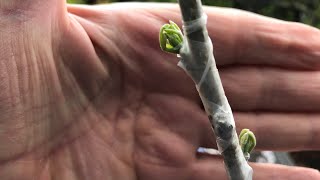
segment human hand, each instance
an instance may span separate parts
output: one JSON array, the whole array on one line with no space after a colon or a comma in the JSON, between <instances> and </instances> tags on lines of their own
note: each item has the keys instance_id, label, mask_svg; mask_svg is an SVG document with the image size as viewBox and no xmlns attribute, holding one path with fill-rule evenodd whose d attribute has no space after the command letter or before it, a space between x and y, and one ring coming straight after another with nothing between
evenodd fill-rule
<instances>
[{"instance_id":1,"label":"human hand","mask_svg":"<svg viewBox=\"0 0 320 180\"><path fill-rule=\"evenodd\" d=\"M85 179L146 180L195 179L199 180L226 179L222 158L196 154L197 147L213 147L214 141L209 123L203 110L197 93L191 80L176 66L177 58L160 50L158 43L158 30L169 19L180 23L178 6L166 4L118 4L92 7L84 6L70 6L67 13L65 2L61 0L29 0L22 3L17 0L0 0L0 57L1 61L0 72L2 77L0 99L0 178L4 180L21 179L55 179L62 180ZM254 131L258 140L257 148L272 150L297 150L320 149L319 135L320 125L318 112L320 101L318 87L320 63L318 63L320 44L317 39L320 34L318 30L304 25L278 21L231 9L207 8L209 19L208 29L213 40L216 58L220 71L227 96L234 110L238 130L245 127ZM318 179L320 174L312 169L260 164L252 164L254 171L254 179Z\"/></svg>"}]
</instances>

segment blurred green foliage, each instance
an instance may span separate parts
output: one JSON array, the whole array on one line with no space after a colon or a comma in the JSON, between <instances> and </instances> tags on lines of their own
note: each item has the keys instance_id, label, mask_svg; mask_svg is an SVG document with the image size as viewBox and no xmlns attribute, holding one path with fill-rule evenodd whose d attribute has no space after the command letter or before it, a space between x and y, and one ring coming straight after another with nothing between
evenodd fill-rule
<instances>
[{"instance_id":1,"label":"blurred green foliage","mask_svg":"<svg viewBox=\"0 0 320 180\"><path fill-rule=\"evenodd\" d=\"M316 27L320 28L320 0L202 0L203 4L212 6L231 7L245 10L268 16L290 21L294 21L312 25ZM118 2L133 1L131 0L68 0L69 3L92 4L114 2ZM145 2L176 2L176 0L139 0Z\"/></svg>"},{"instance_id":2,"label":"blurred green foliage","mask_svg":"<svg viewBox=\"0 0 320 180\"><path fill-rule=\"evenodd\" d=\"M68 3L77 4L92 4L107 3L111 1L108 0L67 0Z\"/></svg>"}]
</instances>

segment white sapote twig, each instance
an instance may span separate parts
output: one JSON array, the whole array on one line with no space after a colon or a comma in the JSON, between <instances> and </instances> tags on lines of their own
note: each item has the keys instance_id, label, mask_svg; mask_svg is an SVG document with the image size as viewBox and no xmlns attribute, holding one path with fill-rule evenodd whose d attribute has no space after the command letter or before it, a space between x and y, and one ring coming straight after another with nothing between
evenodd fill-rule
<instances>
[{"instance_id":1,"label":"white sapote twig","mask_svg":"<svg viewBox=\"0 0 320 180\"><path fill-rule=\"evenodd\" d=\"M240 145L236 130L235 124L232 112L224 91L213 54L213 47L206 28L207 17L202 10L202 5L200 0L179 0L179 3L183 19L183 23L184 37L176 24L171 21L160 29L160 45L161 49L167 52L179 54L181 59L178 65L190 76L195 83L213 129L215 135L218 148L224 159L225 167L230 180L252 180L253 169L248 164L247 160L250 153L256 144L255 135L246 128L241 134Z\"/></svg>"}]
</instances>

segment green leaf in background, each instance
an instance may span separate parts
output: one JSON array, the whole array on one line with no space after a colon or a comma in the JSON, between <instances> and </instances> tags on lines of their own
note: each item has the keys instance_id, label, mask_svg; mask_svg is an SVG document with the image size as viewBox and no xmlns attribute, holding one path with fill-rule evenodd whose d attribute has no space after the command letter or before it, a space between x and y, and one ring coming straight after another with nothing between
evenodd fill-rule
<instances>
[{"instance_id":1,"label":"green leaf in background","mask_svg":"<svg viewBox=\"0 0 320 180\"><path fill-rule=\"evenodd\" d=\"M77 4L85 4L88 3L84 0L67 0L68 3Z\"/></svg>"}]
</instances>

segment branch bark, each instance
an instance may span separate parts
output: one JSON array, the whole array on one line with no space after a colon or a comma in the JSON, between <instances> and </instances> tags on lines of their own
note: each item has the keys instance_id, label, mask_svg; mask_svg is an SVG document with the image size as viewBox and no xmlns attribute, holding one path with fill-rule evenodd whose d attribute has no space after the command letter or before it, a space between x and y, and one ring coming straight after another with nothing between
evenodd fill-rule
<instances>
[{"instance_id":1,"label":"branch bark","mask_svg":"<svg viewBox=\"0 0 320 180\"><path fill-rule=\"evenodd\" d=\"M179 64L194 81L208 116L214 132L219 150L224 159L225 167L230 180L251 180L253 171L247 162L240 147L232 112L224 91L214 58L213 53L212 43L208 35L206 27L206 16L203 11L201 1L199 0L179 0L179 3L183 19L184 39L184 43L180 51L181 60Z\"/></svg>"}]
</instances>

